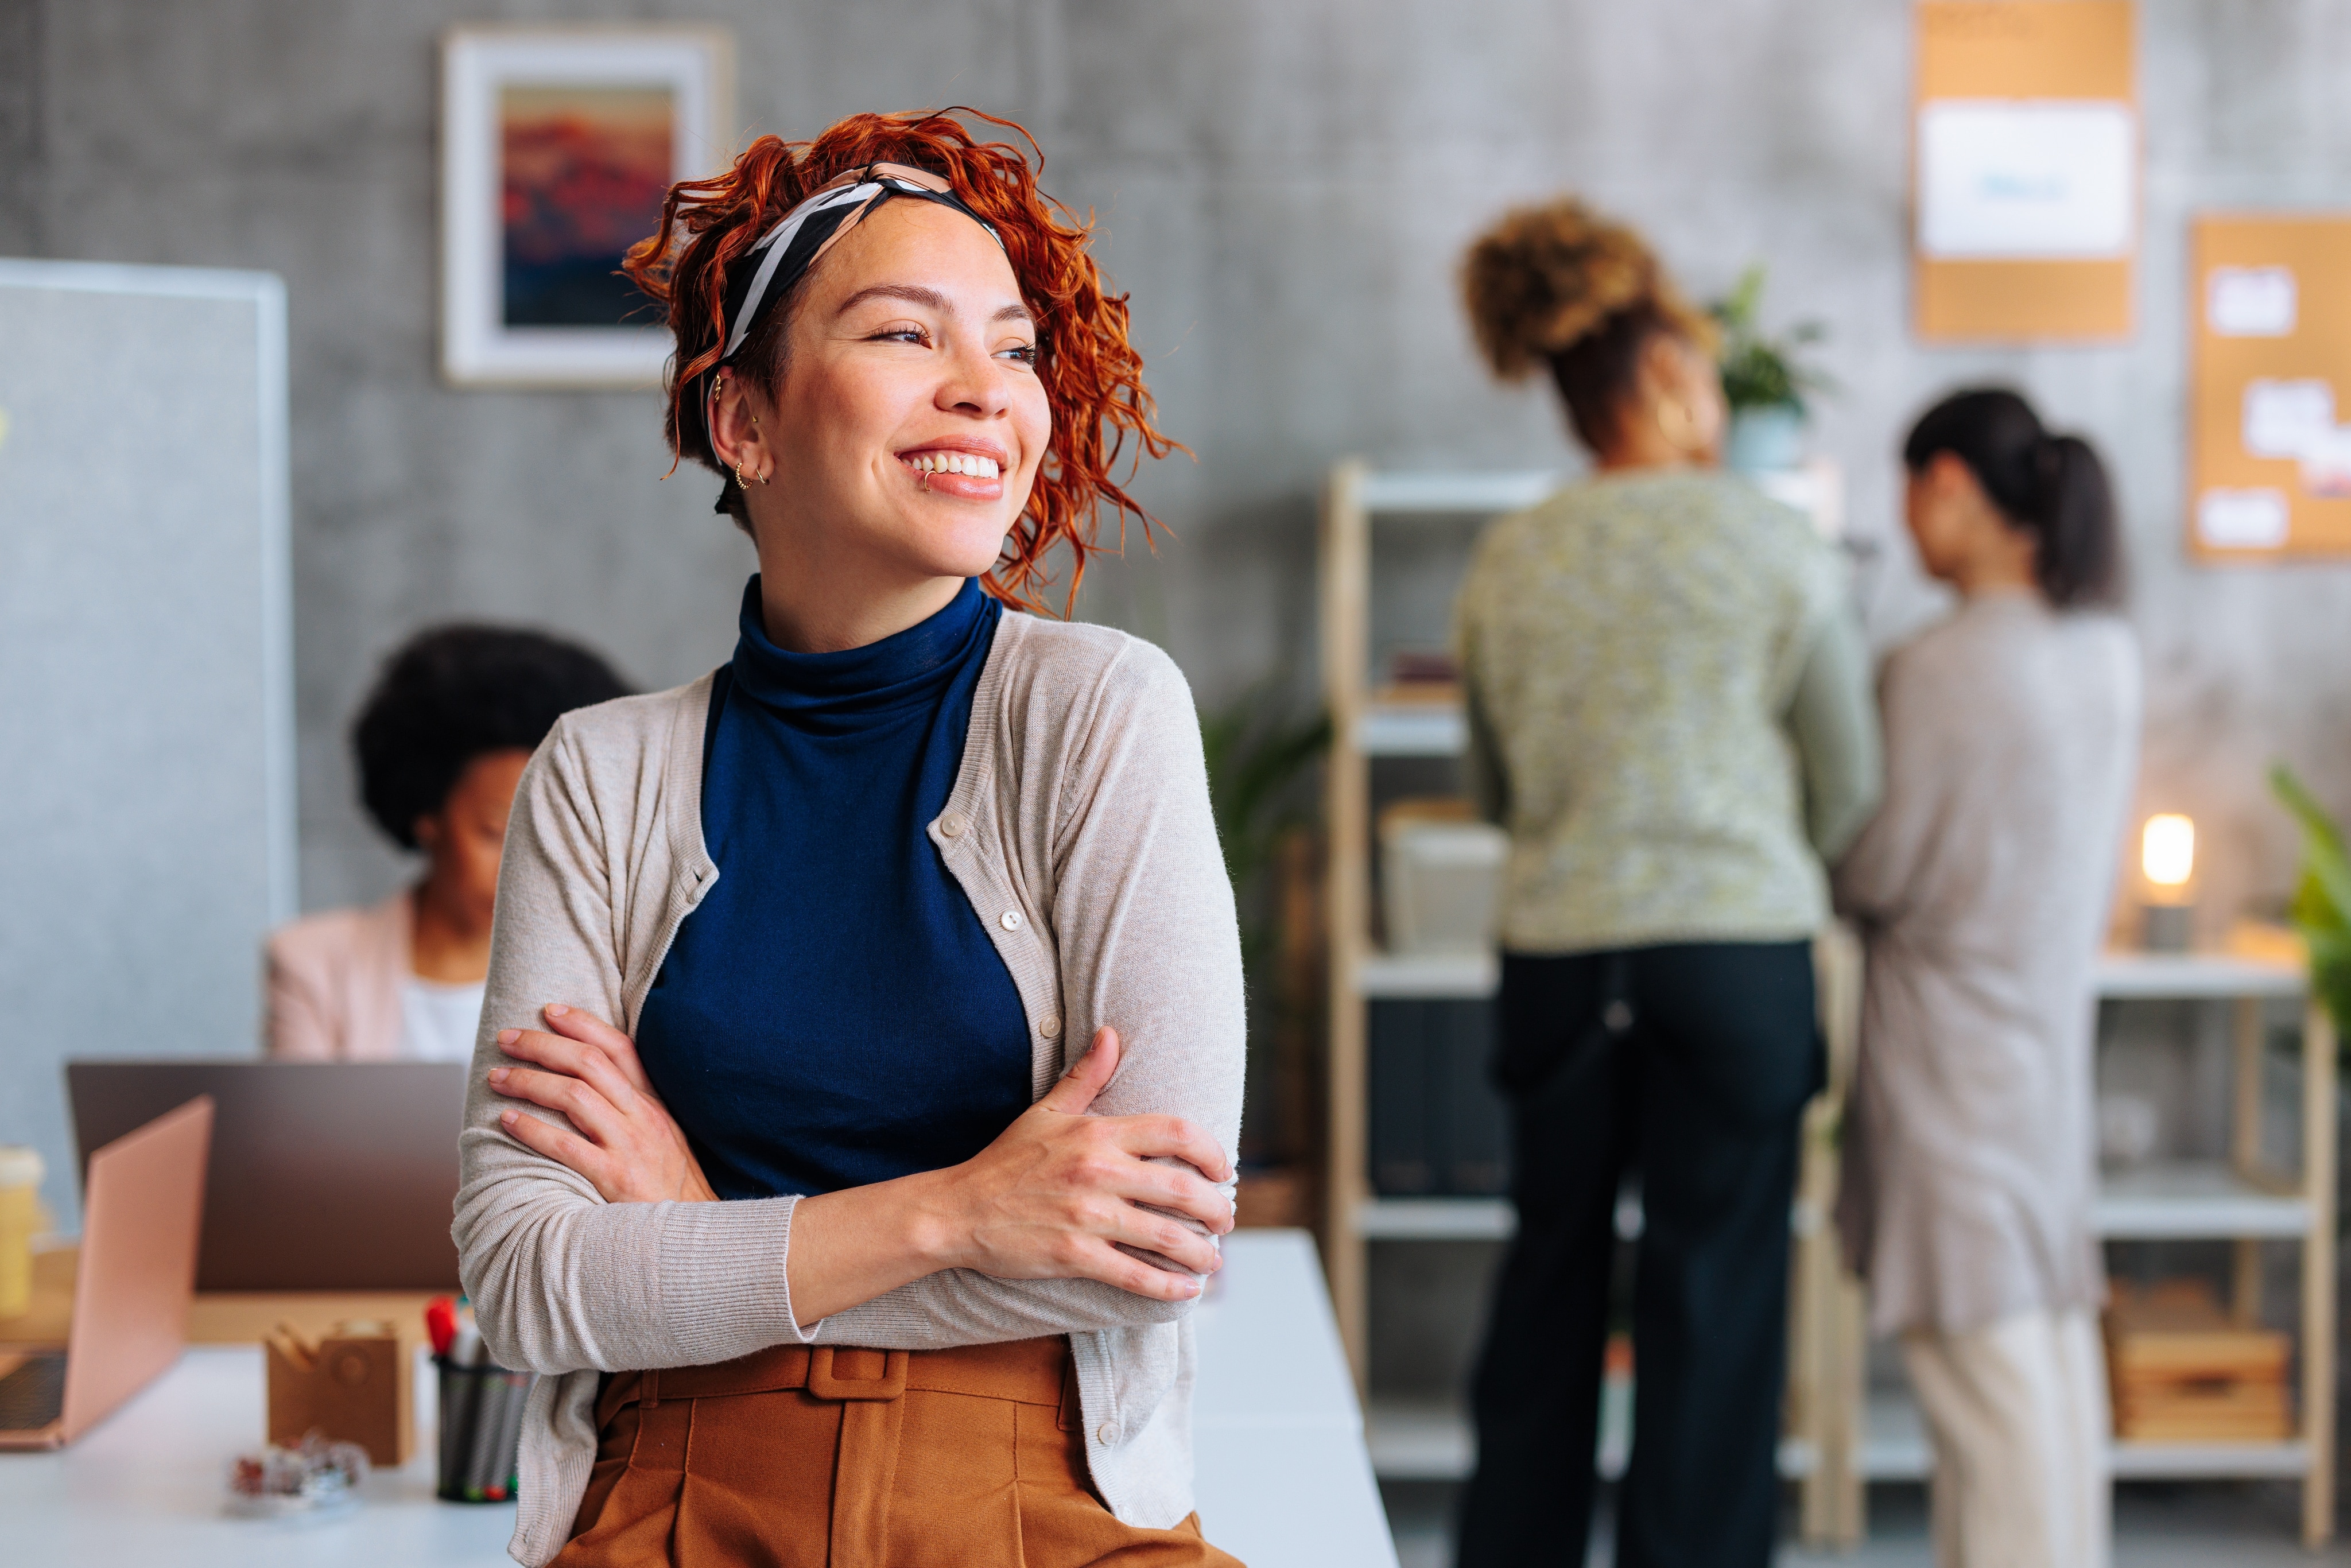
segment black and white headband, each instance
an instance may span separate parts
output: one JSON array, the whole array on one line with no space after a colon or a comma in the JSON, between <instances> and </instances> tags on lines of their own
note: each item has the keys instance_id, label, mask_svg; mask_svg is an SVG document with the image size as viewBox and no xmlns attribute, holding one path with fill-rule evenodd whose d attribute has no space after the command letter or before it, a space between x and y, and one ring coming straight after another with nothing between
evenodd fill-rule
<instances>
[{"instance_id":1,"label":"black and white headband","mask_svg":"<svg viewBox=\"0 0 2351 1568\"><path fill-rule=\"evenodd\" d=\"M981 225L1002 246L1002 235L956 194L947 181L927 171L897 163L879 162L845 173L795 206L776 226L736 259L726 290L726 315L728 329L718 366L730 362L762 319L837 241L849 233L864 216L896 195L926 200L961 213Z\"/></svg>"}]
</instances>

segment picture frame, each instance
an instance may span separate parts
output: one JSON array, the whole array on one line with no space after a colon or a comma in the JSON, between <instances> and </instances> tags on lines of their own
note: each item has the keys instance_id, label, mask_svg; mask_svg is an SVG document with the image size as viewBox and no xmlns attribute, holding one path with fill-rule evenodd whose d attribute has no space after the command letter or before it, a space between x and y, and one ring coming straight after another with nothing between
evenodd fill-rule
<instances>
[{"instance_id":1,"label":"picture frame","mask_svg":"<svg viewBox=\"0 0 2351 1568\"><path fill-rule=\"evenodd\" d=\"M666 25L459 26L443 36L441 373L453 386L657 387L672 345L650 302L618 273L622 254L657 227L662 200L672 183L717 172L733 153L735 46L725 28Z\"/></svg>"}]
</instances>

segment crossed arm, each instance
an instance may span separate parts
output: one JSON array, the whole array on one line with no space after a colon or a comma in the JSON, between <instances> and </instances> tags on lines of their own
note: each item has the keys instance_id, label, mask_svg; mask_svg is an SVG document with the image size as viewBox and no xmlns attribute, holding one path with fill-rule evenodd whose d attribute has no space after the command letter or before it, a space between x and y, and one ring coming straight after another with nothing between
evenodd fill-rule
<instances>
[{"instance_id":1,"label":"crossed arm","mask_svg":"<svg viewBox=\"0 0 2351 1568\"><path fill-rule=\"evenodd\" d=\"M1226 1154L1193 1124L1173 1116L1093 1117L1087 1110L1117 1070L1121 1048L1115 1030L1100 1029L1091 1049L1051 1090L976 1157L954 1166L800 1200L794 1212L787 1268L790 1299L800 1323L810 1324L938 1271L965 1268L1000 1280L1092 1279L1152 1300L1189 1301L1221 1260L1214 1238L1231 1229L1233 1205L1216 1184L1233 1179ZM497 1092L560 1113L568 1125L507 1109L499 1124L520 1143L584 1176L608 1203L716 1201L686 1139L648 1081L629 1036L582 1009L548 1007L546 1030L502 1030L498 1046L521 1065L491 1069L488 1082ZM1173 1267L1145 1263L1135 1253L1156 1253ZM1201 1228L1181 1225L1169 1213L1189 1216Z\"/></svg>"},{"instance_id":2,"label":"crossed arm","mask_svg":"<svg viewBox=\"0 0 2351 1568\"><path fill-rule=\"evenodd\" d=\"M980 1155L958 1166L818 1197L711 1202L684 1140L646 1081L625 1034L597 1020L623 1017L615 914L639 894L618 881L629 822L601 805L651 767L614 747L589 755L559 730L527 772L508 831L486 1021L499 1035L476 1054L455 1233L483 1328L504 1364L546 1373L707 1364L794 1339L914 1350L1168 1322L1186 1313L1231 1220L1228 1149L1237 1131L1244 1028L1237 930L1207 795L1196 717L1179 674L1153 650L1158 670L1134 671L1088 720L1081 747L1038 776L1058 788L1052 844L1028 853L1051 856L1060 1007L1071 1034L1097 1048Z\"/></svg>"}]
</instances>

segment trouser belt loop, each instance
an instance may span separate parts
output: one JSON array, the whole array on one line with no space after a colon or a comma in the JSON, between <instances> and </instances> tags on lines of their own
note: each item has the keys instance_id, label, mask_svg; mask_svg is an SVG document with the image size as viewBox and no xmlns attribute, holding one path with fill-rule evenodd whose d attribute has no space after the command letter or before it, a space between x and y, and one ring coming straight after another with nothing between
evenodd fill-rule
<instances>
[{"instance_id":1,"label":"trouser belt loop","mask_svg":"<svg viewBox=\"0 0 2351 1568\"><path fill-rule=\"evenodd\" d=\"M650 1410L659 1406L659 1369L647 1369L640 1373L640 1402L643 1408Z\"/></svg>"},{"instance_id":2,"label":"trouser belt loop","mask_svg":"<svg viewBox=\"0 0 2351 1568\"><path fill-rule=\"evenodd\" d=\"M866 1357L879 1353L884 1356L880 1377L843 1377L836 1371L836 1347L822 1344L811 1350L807 1376L807 1391L817 1398L846 1402L877 1402L896 1401L905 1389L911 1353L902 1350L853 1353Z\"/></svg>"},{"instance_id":3,"label":"trouser belt loop","mask_svg":"<svg viewBox=\"0 0 2351 1568\"><path fill-rule=\"evenodd\" d=\"M833 1346L819 1346L812 1352L809 1365L807 1391L815 1397L841 1401L841 1416L833 1489L829 1561L831 1568L889 1568L889 1512L905 1407L903 1398L910 1357L905 1351L886 1352L882 1376L842 1378L836 1370Z\"/></svg>"}]
</instances>

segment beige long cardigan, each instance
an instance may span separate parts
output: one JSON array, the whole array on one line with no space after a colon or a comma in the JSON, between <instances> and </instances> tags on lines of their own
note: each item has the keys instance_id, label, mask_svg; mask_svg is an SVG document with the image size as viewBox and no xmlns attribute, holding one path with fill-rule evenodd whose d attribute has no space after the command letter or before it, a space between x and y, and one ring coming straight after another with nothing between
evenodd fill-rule
<instances>
[{"instance_id":1,"label":"beige long cardigan","mask_svg":"<svg viewBox=\"0 0 2351 1568\"><path fill-rule=\"evenodd\" d=\"M525 1419L515 1558L537 1566L560 1551L586 1486L598 1439L592 1408L601 1372L718 1363L784 1342L925 1350L1065 1333L1071 1343L1093 1483L1123 1521L1165 1529L1193 1511L1189 1400L1195 1368L1189 1304L1155 1301L1089 1281L1008 1281L962 1270L938 1273L808 1326L795 1321L785 1274L794 1197L716 1203L607 1204L576 1174L524 1148L496 1126L505 1102L486 1087L498 1029L538 1025L543 1003L581 1006L631 1029L677 928L719 876L700 833L700 779L710 680L568 715L539 748L522 779L504 852L486 1004L469 1091L454 1237L487 1348L503 1365L542 1373ZM1234 904L1210 813L1197 721L1184 678L1159 650L1114 631L1006 613L977 685L962 764L946 807L926 828L1012 975L1033 1034L1032 1092L1041 1094L1102 1023L1120 1030L1125 1055L1095 1108L1103 1114L1168 1113L1190 1119L1228 1151L1238 1146L1245 1011Z\"/></svg>"},{"instance_id":2,"label":"beige long cardigan","mask_svg":"<svg viewBox=\"0 0 2351 1568\"><path fill-rule=\"evenodd\" d=\"M2116 882L2137 758L2141 673L2128 626L2110 613L2053 612L2035 592L1995 591L1976 597L1888 659L1881 682L1887 758L1886 803L1836 871L1837 904L1861 925L1867 958L1857 1076L1846 1113L1838 1216L1849 1259L1868 1282L1876 1331L1966 1333L2020 1312L2095 1311L2105 1283L2090 1213L2095 1194L2095 966Z\"/></svg>"}]
</instances>

